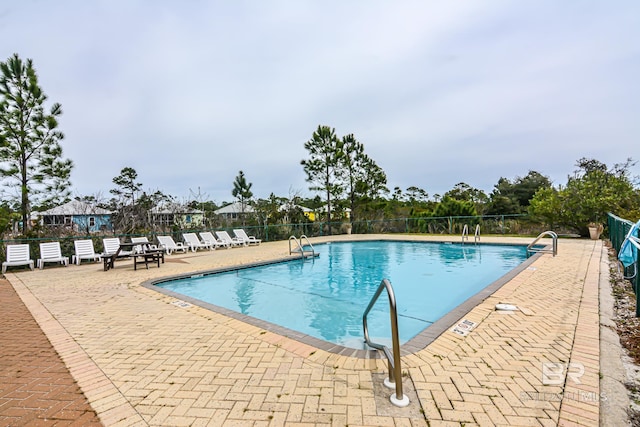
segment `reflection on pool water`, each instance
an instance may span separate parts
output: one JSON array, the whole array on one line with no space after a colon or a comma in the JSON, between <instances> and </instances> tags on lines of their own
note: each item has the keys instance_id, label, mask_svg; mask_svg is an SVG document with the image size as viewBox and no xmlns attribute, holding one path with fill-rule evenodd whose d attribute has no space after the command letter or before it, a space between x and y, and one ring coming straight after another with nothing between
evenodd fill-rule
<instances>
[{"instance_id":1,"label":"reflection on pool water","mask_svg":"<svg viewBox=\"0 0 640 427\"><path fill-rule=\"evenodd\" d=\"M312 260L297 260L163 282L157 286L321 339L348 347L363 348L362 315L383 278L389 279L396 295L400 340L404 343L463 302L526 260L526 247L501 245L469 245L438 243L391 241L365 241L323 244L315 247L320 256ZM368 327L373 341L386 342L391 337L388 299L382 295L368 317Z\"/></svg>"}]
</instances>

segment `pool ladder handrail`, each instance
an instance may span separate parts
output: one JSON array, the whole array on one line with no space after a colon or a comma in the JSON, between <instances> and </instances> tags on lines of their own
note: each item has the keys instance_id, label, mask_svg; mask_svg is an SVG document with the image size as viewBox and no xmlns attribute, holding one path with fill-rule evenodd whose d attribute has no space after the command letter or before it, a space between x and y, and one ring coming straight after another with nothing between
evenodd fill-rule
<instances>
[{"instance_id":1,"label":"pool ladder handrail","mask_svg":"<svg viewBox=\"0 0 640 427\"><path fill-rule=\"evenodd\" d=\"M468 240L468 233L469 233L467 224L465 224L463 228L462 235L462 243L464 244L465 240L469 241ZM480 239L480 226L478 223L475 228L474 237L474 243L477 243Z\"/></svg>"},{"instance_id":2,"label":"pool ladder handrail","mask_svg":"<svg viewBox=\"0 0 640 427\"><path fill-rule=\"evenodd\" d=\"M313 246L306 235L301 235L299 239L292 235L289 239L289 256L294 252L300 252L302 258L306 258L305 252L303 248L302 241L305 240L307 244L311 249L309 256L313 257L317 256L313 247ZM292 240L297 244L297 248L292 249L291 244Z\"/></svg>"},{"instance_id":3,"label":"pool ladder handrail","mask_svg":"<svg viewBox=\"0 0 640 427\"><path fill-rule=\"evenodd\" d=\"M375 349L382 351L387 358L389 374L383 384L389 388L395 388L395 393L391 395L390 400L393 405L400 407L406 407L409 403L408 397L403 393L402 380L402 375L398 326L396 303L395 295L391 284L387 279L383 279L371 300L363 315L363 322L364 340L366 344ZM369 337L367 321L367 315L373 307L384 289L386 289L389 298L392 341L392 352L384 345L372 342Z\"/></svg>"},{"instance_id":4,"label":"pool ladder handrail","mask_svg":"<svg viewBox=\"0 0 640 427\"><path fill-rule=\"evenodd\" d=\"M526 254L528 258L532 253L551 253L555 257L557 254L557 245L558 235L554 231L548 230L539 234L536 239L527 246ZM546 236L552 237L552 246L551 250L546 247L538 249L533 247L539 240Z\"/></svg>"}]
</instances>

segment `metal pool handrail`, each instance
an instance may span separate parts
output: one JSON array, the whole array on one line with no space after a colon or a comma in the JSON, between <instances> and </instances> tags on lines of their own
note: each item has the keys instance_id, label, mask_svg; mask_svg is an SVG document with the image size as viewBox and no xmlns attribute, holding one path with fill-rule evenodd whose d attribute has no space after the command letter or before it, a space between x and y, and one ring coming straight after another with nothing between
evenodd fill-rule
<instances>
[{"instance_id":1,"label":"metal pool handrail","mask_svg":"<svg viewBox=\"0 0 640 427\"><path fill-rule=\"evenodd\" d=\"M305 252L303 248L302 242L303 238L311 249L311 256L315 257L315 251L312 244L311 243L306 235L301 235L299 239L292 235L289 239L289 254L291 255L294 251L298 251L301 253L301 257L304 258L305 256ZM291 244L292 240L296 243L297 247L297 249L292 249Z\"/></svg>"},{"instance_id":2,"label":"metal pool handrail","mask_svg":"<svg viewBox=\"0 0 640 427\"><path fill-rule=\"evenodd\" d=\"M375 349L380 350L384 353L388 361L389 376L384 383L389 388L395 388L396 392L390 396L391 403L399 407L405 407L409 404L409 400L407 396L403 395L401 362L398 327L396 304L395 295L391 284L387 279L383 279L371 300L363 315L363 323L364 339L366 344ZM384 289L386 289L389 298L393 353L388 347L371 341L369 337L367 321L367 316Z\"/></svg>"},{"instance_id":3,"label":"metal pool handrail","mask_svg":"<svg viewBox=\"0 0 640 427\"><path fill-rule=\"evenodd\" d=\"M527 247L527 257L529 257L531 253L543 252L544 253L552 253L554 257L557 255L557 243L558 235L554 232L549 230L543 232L531 243ZM538 249L533 247L539 240L546 236L552 237L552 249L550 250L546 248Z\"/></svg>"},{"instance_id":4,"label":"metal pool handrail","mask_svg":"<svg viewBox=\"0 0 640 427\"><path fill-rule=\"evenodd\" d=\"M468 226L466 223L463 228L462 235L462 243L469 239L469 231ZM478 223L475 228L474 237L474 243L478 243L476 242L480 240L480 226Z\"/></svg>"}]
</instances>

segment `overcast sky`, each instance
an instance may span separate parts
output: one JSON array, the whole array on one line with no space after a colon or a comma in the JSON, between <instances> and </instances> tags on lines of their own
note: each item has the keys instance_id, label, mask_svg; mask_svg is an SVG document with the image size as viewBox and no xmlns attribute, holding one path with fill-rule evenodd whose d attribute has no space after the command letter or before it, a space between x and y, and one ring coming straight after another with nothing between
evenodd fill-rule
<instances>
[{"instance_id":1,"label":"overcast sky","mask_svg":"<svg viewBox=\"0 0 640 427\"><path fill-rule=\"evenodd\" d=\"M158 190L184 200L196 192L217 203L232 200L233 180L243 170L256 197L300 195L311 196L300 161L309 156L303 147L319 124L332 126L340 137L352 132L387 175L389 189L417 186L431 194L444 194L460 181L490 193L500 177L513 179L534 170L550 177L555 185L564 184L580 157L596 158L610 166L632 157L640 161L640 1L529 0L507 1L331 1L266 1L0 0L0 61L5 61L14 53L33 60L50 107L54 101L62 104L63 155L76 163L72 175L73 195L107 195L122 167L134 167L145 190Z\"/></svg>"}]
</instances>

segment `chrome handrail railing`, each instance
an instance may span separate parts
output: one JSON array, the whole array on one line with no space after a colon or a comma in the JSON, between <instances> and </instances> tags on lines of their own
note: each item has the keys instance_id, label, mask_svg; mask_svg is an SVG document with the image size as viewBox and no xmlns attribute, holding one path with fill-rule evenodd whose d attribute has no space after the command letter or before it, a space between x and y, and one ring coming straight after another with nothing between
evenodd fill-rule
<instances>
[{"instance_id":1,"label":"chrome handrail railing","mask_svg":"<svg viewBox=\"0 0 640 427\"><path fill-rule=\"evenodd\" d=\"M543 232L531 243L527 247L527 257L529 257L531 253L543 252L544 253L552 253L554 257L557 255L557 243L558 235L554 232L549 230ZM552 237L552 249L550 250L546 248L538 249L533 247L539 240L546 236Z\"/></svg>"},{"instance_id":2,"label":"chrome handrail railing","mask_svg":"<svg viewBox=\"0 0 640 427\"><path fill-rule=\"evenodd\" d=\"M301 235L300 238L300 243L303 243L303 240L306 241L307 245L311 248L311 252L314 257L315 255L315 251L313 246L310 241L306 235Z\"/></svg>"},{"instance_id":3,"label":"chrome handrail railing","mask_svg":"<svg viewBox=\"0 0 640 427\"><path fill-rule=\"evenodd\" d=\"M302 247L299 241L296 237L292 235L289 239L289 254L290 256L293 252L291 244L292 240L294 241L297 247L297 250L302 253Z\"/></svg>"},{"instance_id":4,"label":"chrome handrail railing","mask_svg":"<svg viewBox=\"0 0 640 427\"><path fill-rule=\"evenodd\" d=\"M463 228L462 235L462 243L464 244L465 240L469 241L469 230L468 225L465 224ZM474 243L477 243L480 239L480 226L478 223L475 228L474 237Z\"/></svg>"},{"instance_id":5,"label":"chrome handrail railing","mask_svg":"<svg viewBox=\"0 0 640 427\"><path fill-rule=\"evenodd\" d=\"M304 258L305 256L305 252L302 243L303 240L305 240L307 244L311 249L311 255L315 258L315 251L311 243L306 235L301 235L299 239L292 235L289 239L289 256L295 251L299 251L301 253L301 257ZM296 244L298 249L292 249L291 242L293 240Z\"/></svg>"},{"instance_id":6,"label":"chrome handrail railing","mask_svg":"<svg viewBox=\"0 0 640 427\"><path fill-rule=\"evenodd\" d=\"M363 315L363 321L364 339L366 344L375 349L383 351L388 361L389 376L385 381L385 385L390 388L395 387L395 393L391 395L390 399L393 404L400 407L404 407L409 404L409 400L407 396L403 394L402 383L402 376L399 339L397 313L395 295L391 284L387 279L383 279L371 300ZM391 353L387 347L381 344L374 343L370 340L369 335L367 321L367 315L373 307L384 289L386 289L389 298L393 353Z\"/></svg>"}]
</instances>

